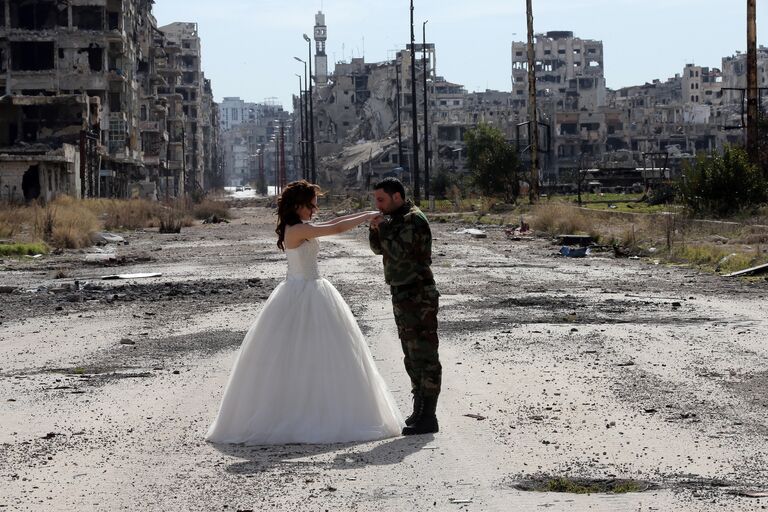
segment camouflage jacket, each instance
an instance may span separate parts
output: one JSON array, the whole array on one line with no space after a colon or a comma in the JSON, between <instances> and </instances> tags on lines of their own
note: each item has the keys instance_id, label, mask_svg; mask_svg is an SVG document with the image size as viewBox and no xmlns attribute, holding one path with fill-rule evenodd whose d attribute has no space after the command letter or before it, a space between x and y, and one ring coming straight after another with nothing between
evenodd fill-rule
<instances>
[{"instance_id":1,"label":"camouflage jacket","mask_svg":"<svg viewBox=\"0 0 768 512\"><path fill-rule=\"evenodd\" d=\"M372 251L376 254L383 256L385 282L391 286L399 286L415 284L421 281L433 281L433 275L430 268L431 262L431 250L432 238L428 220L419 208L407 201L400 209L395 212L385 221L380 224L378 231L371 229L369 233L369 241Z\"/></svg>"}]
</instances>

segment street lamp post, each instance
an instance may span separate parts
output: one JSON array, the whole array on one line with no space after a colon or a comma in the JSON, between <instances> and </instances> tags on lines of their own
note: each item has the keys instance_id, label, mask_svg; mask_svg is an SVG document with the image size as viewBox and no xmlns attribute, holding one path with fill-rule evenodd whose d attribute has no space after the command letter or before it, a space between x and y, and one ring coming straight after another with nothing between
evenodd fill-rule
<instances>
[{"instance_id":1,"label":"street lamp post","mask_svg":"<svg viewBox=\"0 0 768 512\"><path fill-rule=\"evenodd\" d=\"M307 149L309 126L309 106L307 98L308 85L307 62L298 57L294 57L295 60L304 64L304 104L304 126L302 136L302 146L305 156L305 161L304 178L309 180L309 170L310 166L309 161L309 155Z\"/></svg>"},{"instance_id":2,"label":"street lamp post","mask_svg":"<svg viewBox=\"0 0 768 512\"><path fill-rule=\"evenodd\" d=\"M410 39L411 45L410 49L411 65L411 92L412 110L411 108L413 131L412 135L413 155L414 200L418 207L421 196L420 192L419 169L419 155L418 132L417 107L416 84L415 61L415 45L414 24L413 20L414 12L413 0L410 0Z\"/></svg>"},{"instance_id":3,"label":"street lamp post","mask_svg":"<svg viewBox=\"0 0 768 512\"><path fill-rule=\"evenodd\" d=\"M299 95L300 129L300 139L299 143L300 149L302 174L302 178L306 179L306 158L304 144L304 116L303 93L301 83L301 75L296 74L299 80Z\"/></svg>"},{"instance_id":4,"label":"street lamp post","mask_svg":"<svg viewBox=\"0 0 768 512\"><path fill-rule=\"evenodd\" d=\"M305 34L303 34L303 38L308 44L309 81L309 90L308 88L310 113L309 115L310 143L311 175L311 182L316 184L317 180L315 152L314 125L313 103L312 78L311 46L311 39Z\"/></svg>"}]
</instances>

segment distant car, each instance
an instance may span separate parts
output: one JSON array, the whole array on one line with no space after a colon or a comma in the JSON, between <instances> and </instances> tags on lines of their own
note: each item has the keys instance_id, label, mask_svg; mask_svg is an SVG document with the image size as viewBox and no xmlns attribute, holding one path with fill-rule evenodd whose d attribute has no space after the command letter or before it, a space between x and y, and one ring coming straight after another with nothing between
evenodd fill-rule
<instances>
[{"instance_id":1,"label":"distant car","mask_svg":"<svg viewBox=\"0 0 768 512\"><path fill-rule=\"evenodd\" d=\"M247 185L243 187L245 191L248 191L253 189L249 186Z\"/></svg>"},{"instance_id":2,"label":"distant car","mask_svg":"<svg viewBox=\"0 0 768 512\"><path fill-rule=\"evenodd\" d=\"M240 186L237 186L235 190L237 192L244 191L244 187Z\"/></svg>"}]
</instances>

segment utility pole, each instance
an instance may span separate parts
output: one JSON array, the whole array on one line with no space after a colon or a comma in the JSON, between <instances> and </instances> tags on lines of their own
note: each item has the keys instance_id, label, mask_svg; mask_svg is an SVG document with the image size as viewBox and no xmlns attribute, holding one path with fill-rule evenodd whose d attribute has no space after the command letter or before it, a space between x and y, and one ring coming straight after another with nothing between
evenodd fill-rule
<instances>
[{"instance_id":1,"label":"utility pole","mask_svg":"<svg viewBox=\"0 0 768 512\"><path fill-rule=\"evenodd\" d=\"M417 108L416 83L416 76L415 67L416 63L415 50L414 19L413 21L414 11L413 0L410 0L410 31L411 82L412 116L413 133L412 134L413 158L413 168L412 173L414 180L414 202L418 206L421 198L420 191L420 184L418 131Z\"/></svg>"},{"instance_id":2,"label":"utility pole","mask_svg":"<svg viewBox=\"0 0 768 512\"><path fill-rule=\"evenodd\" d=\"M280 123L280 188L282 192L287 184L286 168L285 149L285 126L282 120Z\"/></svg>"},{"instance_id":3,"label":"utility pole","mask_svg":"<svg viewBox=\"0 0 768 512\"><path fill-rule=\"evenodd\" d=\"M758 147L759 128L758 123L759 118L758 101L757 64L756 5L756 0L747 0L747 135L747 150L750 160L753 164L757 164L759 160Z\"/></svg>"},{"instance_id":4,"label":"utility pole","mask_svg":"<svg viewBox=\"0 0 768 512\"><path fill-rule=\"evenodd\" d=\"M428 20L423 22L422 64L423 72L423 92L424 130L424 149L425 157L424 180L424 193L425 199L429 201L430 195L430 180L429 171L430 167L429 150L429 139L428 100L427 77L426 44L425 28Z\"/></svg>"},{"instance_id":5,"label":"utility pole","mask_svg":"<svg viewBox=\"0 0 768 512\"><path fill-rule=\"evenodd\" d=\"M538 185L539 179L538 156L539 139L538 134L538 121L536 99L535 49L534 42L532 0L526 0L527 12L528 75L529 97L529 127L531 159L531 180L529 194L529 199L531 203L537 202L539 195Z\"/></svg>"},{"instance_id":6,"label":"utility pole","mask_svg":"<svg viewBox=\"0 0 768 512\"><path fill-rule=\"evenodd\" d=\"M398 149L399 165L402 169L404 159L402 143L401 113L401 93L400 70L400 65L398 61L398 57L397 54L395 59L396 81L396 90L397 96L396 100L398 135Z\"/></svg>"}]
</instances>

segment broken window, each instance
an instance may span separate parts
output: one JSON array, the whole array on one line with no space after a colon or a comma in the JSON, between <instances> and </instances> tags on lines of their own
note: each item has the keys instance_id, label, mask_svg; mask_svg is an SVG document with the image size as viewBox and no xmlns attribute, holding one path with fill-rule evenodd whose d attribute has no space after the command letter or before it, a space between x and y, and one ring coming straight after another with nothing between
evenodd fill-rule
<instances>
[{"instance_id":1,"label":"broken window","mask_svg":"<svg viewBox=\"0 0 768 512\"><path fill-rule=\"evenodd\" d=\"M109 106L110 112L119 112L122 110L121 101L121 94L118 92L109 92Z\"/></svg>"},{"instance_id":2,"label":"broken window","mask_svg":"<svg viewBox=\"0 0 768 512\"><path fill-rule=\"evenodd\" d=\"M54 0L22 0L10 2L10 16L11 28L16 28L28 30L44 30L56 28L58 11L55 7Z\"/></svg>"},{"instance_id":3,"label":"broken window","mask_svg":"<svg viewBox=\"0 0 768 512\"><path fill-rule=\"evenodd\" d=\"M54 58L55 54L53 41L41 42L25 41L23 42L11 42L11 59L13 71L32 71L49 70L54 69Z\"/></svg>"},{"instance_id":4,"label":"broken window","mask_svg":"<svg viewBox=\"0 0 768 512\"><path fill-rule=\"evenodd\" d=\"M104 10L102 7L94 6L72 6L72 12L73 26L82 30L100 31L104 31Z\"/></svg>"},{"instance_id":5,"label":"broken window","mask_svg":"<svg viewBox=\"0 0 768 512\"><path fill-rule=\"evenodd\" d=\"M562 123L560 126L560 135L574 135L578 134L578 128L577 123Z\"/></svg>"},{"instance_id":6,"label":"broken window","mask_svg":"<svg viewBox=\"0 0 768 512\"><path fill-rule=\"evenodd\" d=\"M119 30L120 24L120 13L116 12L109 12L107 16L108 30Z\"/></svg>"},{"instance_id":7,"label":"broken window","mask_svg":"<svg viewBox=\"0 0 768 512\"><path fill-rule=\"evenodd\" d=\"M78 53L86 53L88 61L89 69L92 71L103 71L103 58L104 50L96 45L91 43L88 48L81 49Z\"/></svg>"}]
</instances>

